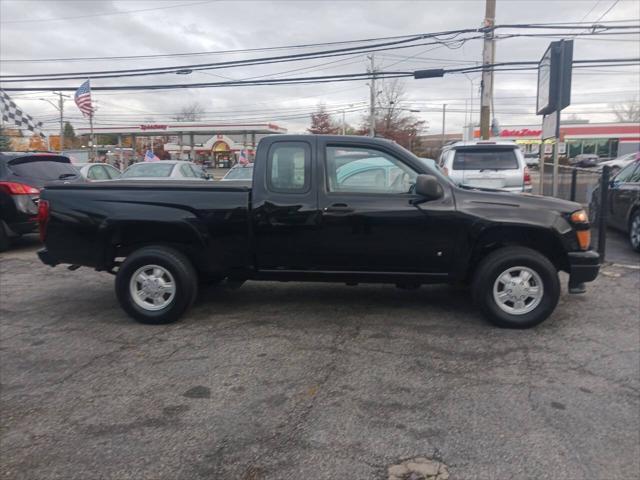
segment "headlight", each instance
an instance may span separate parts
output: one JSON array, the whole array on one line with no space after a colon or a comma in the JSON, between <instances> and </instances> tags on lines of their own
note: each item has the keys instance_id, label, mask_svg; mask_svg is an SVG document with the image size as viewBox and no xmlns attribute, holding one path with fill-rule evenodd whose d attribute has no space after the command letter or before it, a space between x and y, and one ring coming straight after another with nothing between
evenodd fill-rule
<instances>
[{"instance_id":1,"label":"headlight","mask_svg":"<svg viewBox=\"0 0 640 480\"><path fill-rule=\"evenodd\" d=\"M588 223L588 218L587 214L584 210L580 210L573 213L570 218L572 222L577 224L582 223Z\"/></svg>"}]
</instances>

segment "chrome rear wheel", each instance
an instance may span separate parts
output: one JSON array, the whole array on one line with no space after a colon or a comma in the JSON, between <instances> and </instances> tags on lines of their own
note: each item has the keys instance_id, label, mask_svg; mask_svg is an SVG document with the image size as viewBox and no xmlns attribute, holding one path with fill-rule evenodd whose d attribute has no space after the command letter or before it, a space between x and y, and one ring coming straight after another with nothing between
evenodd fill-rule
<instances>
[{"instance_id":1,"label":"chrome rear wheel","mask_svg":"<svg viewBox=\"0 0 640 480\"><path fill-rule=\"evenodd\" d=\"M170 272L162 266L152 264L143 266L137 269L131 277L130 284L130 293L131 297L137 305L146 310L153 311L161 310L169 305L174 299L176 290L175 281Z\"/></svg>"}]
</instances>

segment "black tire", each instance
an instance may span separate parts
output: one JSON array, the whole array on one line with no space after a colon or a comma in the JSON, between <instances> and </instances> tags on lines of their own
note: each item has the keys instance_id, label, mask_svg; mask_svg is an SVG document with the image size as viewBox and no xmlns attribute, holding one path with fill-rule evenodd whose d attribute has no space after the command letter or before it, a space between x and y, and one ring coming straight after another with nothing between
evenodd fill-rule
<instances>
[{"instance_id":1,"label":"black tire","mask_svg":"<svg viewBox=\"0 0 640 480\"><path fill-rule=\"evenodd\" d=\"M0 220L0 252L3 252L9 249L11 243L5 229L4 222Z\"/></svg>"},{"instance_id":2,"label":"black tire","mask_svg":"<svg viewBox=\"0 0 640 480\"><path fill-rule=\"evenodd\" d=\"M556 268L546 257L534 250L523 247L504 247L492 252L481 261L476 269L473 282L472 291L475 304L479 307L488 320L499 327L521 329L533 327L547 319L554 310L558 302L561 290ZM520 314L512 314L507 312L500 307L494 298L494 285L499 277L509 269L515 267L524 267L536 273L541 281L543 289L542 296L537 305L530 311Z\"/></svg>"},{"instance_id":3,"label":"black tire","mask_svg":"<svg viewBox=\"0 0 640 480\"><path fill-rule=\"evenodd\" d=\"M192 305L196 298L198 289L198 278L194 268L188 258L181 253L171 248L160 246L143 247L129 255L120 267L116 276L115 285L117 297L120 304L127 314L139 322L147 324L164 324L177 321L186 310ZM172 276L175 284L173 298L167 293L169 302L166 306L158 310L150 310L142 307L133 299L130 286L134 274L140 269L149 265L156 265L164 269Z\"/></svg>"},{"instance_id":4,"label":"black tire","mask_svg":"<svg viewBox=\"0 0 640 480\"><path fill-rule=\"evenodd\" d=\"M640 210L636 210L631 216L629 224L629 239L632 249L636 251L636 252L640 252Z\"/></svg>"}]
</instances>

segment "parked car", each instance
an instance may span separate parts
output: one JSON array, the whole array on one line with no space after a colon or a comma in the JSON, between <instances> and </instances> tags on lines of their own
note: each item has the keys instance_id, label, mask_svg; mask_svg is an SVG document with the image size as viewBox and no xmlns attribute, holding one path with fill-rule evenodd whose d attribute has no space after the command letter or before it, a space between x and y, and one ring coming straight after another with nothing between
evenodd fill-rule
<instances>
[{"instance_id":1,"label":"parked car","mask_svg":"<svg viewBox=\"0 0 640 480\"><path fill-rule=\"evenodd\" d=\"M467 142L457 142L445 148L439 159L439 166L456 184L487 188L500 189L515 192L531 192L532 188L530 174L523 155L518 145L512 142L474 141Z\"/></svg>"},{"instance_id":2,"label":"parked car","mask_svg":"<svg viewBox=\"0 0 640 480\"><path fill-rule=\"evenodd\" d=\"M231 168L221 179L221 181L250 181L252 180L254 164L249 162L249 164L243 165L238 164Z\"/></svg>"},{"instance_id":3,"label":"parked car","mask_svg":"<svg viewBox=\"0 0 640 480\"><path fill-rule=\"evenodd\" d=\"M640 158L640 152L633 152L627 154L608 161L602 162L598 164L598 170L601 171L605 166L609 166L611 170L610 171L612 176L616 174L623 168L637 159Z\"/></svg>"},{"instance_id":4,"label":"parked car","mask_svg":"<svg viewBox=\"0 0 640 480\"><path fill-rule=\"evenodd\" d=\"M185 161L161 160L162 161L144 162L136 163L130 166L122 173L120 178L124 180L208 180L209 178L202 168L192 162Z\"/></svg>"},{"instance_id":5,"label":"parked car","mask_svg":"<svg viewBox=\"0 0 640 480\"><path fill-rule=\"evenodd\" d=\"M580 204L557 199L458 186L446 176L392 141L377 138L315 135L276 135L263 138L257 147L252 186L231 183L152 182L140 187L125 181L47 187L41 197L39 219L46 247L38 253L46 265L66 264L81 265L116 274L116 295L125 312L141 322L158 324L177 320L197 297L199 279L240 282L247 280L362 282L391 283L406 289L429 283L468 283L479 308L496 325L525 329L541 322L553 312L560 295L558 270L569 272L569 293L584 293L584 283L595 279L599 269L599 255L591 249L588 219ZM399 180L380 182L376 175L362 178L352 188L347 183L354 173L363 171L365 160L395 174ZM344 155L350 152L363 153L350 162L344 163Z\"/></svg>"},{"instance_id":6,"label":"parked car","mask_svg":"<svg viewBox=\"0 0 640 480\"><path fill-rule=\"evenodd\" d=\"M526 165L531 169L537 169L539 168L540 160L540 155L541 154L537 153L528 152L524 154Z\"/></svg>"},{"instance_id":7,"label":"parked car","mask_svg":"<svg viewBox=\"0 0 640 480\"><path fill-rule=\"evenodd\" d=\"M0 252L8 249L11 241L24 234L31 233L37 230L37 204L41 190L45 183L52 182L68 182L82 179L79 173L72 165L68 157L47 153L27 153L23 152L13 153L0 153Z\"/></svg>"},{"instance_id":8,"label":"parked car","mask_svg":"<svg viewBox=\"0 0 640 480\"><path fill-rule=\"evenodd\" d=\"M570 158L570 164L577 167L584 168L589 168L597 166L599 162L599 156L596 154L579 154L571 160Z\"/></svg>"},{"instance_id":9,"label":"parked car","mask_svg":"<svg viewBox=\"0 0 640 480\"><path fill-rule=\"evenodd\" d=\"M628 234L630 244L634 250L640 252L640 159L636 159L623 168L611 179L607 199L607 212L606 216L607 224ZM592 194L589 210L591 222L595 224L598 220L597 216L600 211L600 189L596 188Z\"/></svg>"},{"instance_id":10,"label":"parked car","mask_svg":"<svg viewBox=\"0 0 640 480\"><path fill-rule=\"evenodd\" d=\"M118 169L107 163L75 163L74 166L79 170L81 175L86 179L90 181L109 180L120 178L121 173Z\"/></svg>"}]
</instances>

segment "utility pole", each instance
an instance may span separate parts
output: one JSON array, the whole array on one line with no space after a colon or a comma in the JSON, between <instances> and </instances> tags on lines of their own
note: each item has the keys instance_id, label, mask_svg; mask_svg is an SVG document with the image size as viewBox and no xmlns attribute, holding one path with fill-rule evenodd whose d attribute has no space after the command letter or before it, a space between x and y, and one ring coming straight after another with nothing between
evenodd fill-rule
<instances>
[{"instance_id":1,"label":"utility pole","mask_svg":"<svg viewBox=\"0 0 640 480\"><path fill-rule=\"evenodd\" d=\"M58 93L59 97L58 106L60 117L60 135L59 139L60 143L60 153L62 154L64 150L64 130L63 119L64 103L63 94L60 92Z\"/></svg>"},{"instance_id":2,"label":"utility pole","mask_svg":"<svg viewBox=\"0 0 640 480\"><path fill-rule=\"evenodd\" d=\"M496 0L486 0L484 26L487 29L484 34L483 61L483 65L481 89L481 102L480 123L481 137L485 140L490 138L490 118L491 114L490 107L493 95L493 67L487 66L494 63L495 58L494 27L495 22Z\"/></svg>"},{"instance_id":3,"label":"utility pole","mask_svg":"<svg viewBox=\"0 0 640 480\"><path fill-rule=\"evenodd\" d=\"M69 98L69 96L57 91L58 99L57 105L51 101L47 99L42 98L38 99L46 102L50 104L59 111L59 149L60 153L63 153L64 147L64 98ZM50 148L50 142L49 145Z\"/></svg>"},{"instance_id":4,"label":"utility pole","mask_svg":"<svg viewBox=\"0 0 640 480\"><path fill-rule=\"evenodd\" d=\"M446 108L447 104L443 104L442 109L442 147L444 147L445 143L446 136L445 136L446 116Z\"/></svg>"},{"instance_id":5,"label":"utility pole","mask_svg":"<svg viewBox=\"0 0 640 480\"><path fill-rule=\"evenodd\" d=\"M346 126L345 115L345 111L343 108L342 113L342 126L341 131L342 129L342 135L346 135Z\"/></svg>"},{"instance_id":6,"label":"utility pole","mask_svg":"<svg viewBox=\"0 0 640 480\"><path fill-rule=\"evenodd\" d=\"M375 104L376 98L375 75L375 58L373 53L368 56L371 62L370 71L372 73L372 77L369 84L370 86L370 119L369 136L374 137L375 135Z\"/></svg>"}]
</instances>

